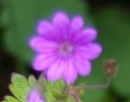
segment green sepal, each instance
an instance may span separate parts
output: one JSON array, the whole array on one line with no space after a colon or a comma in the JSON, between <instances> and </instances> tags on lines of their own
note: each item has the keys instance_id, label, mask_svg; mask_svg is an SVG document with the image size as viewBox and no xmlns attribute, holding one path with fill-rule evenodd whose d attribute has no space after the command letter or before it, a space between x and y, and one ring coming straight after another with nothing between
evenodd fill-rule
<instances>
[{"instance_id":1,"label":"green sepal","mask_svg":"<svg viewBox=\"0 0 130 102\"><path fill-rule=\"evenodd\" d=\"M83 87L87 85L85 83L81 83L77 86L80 87L81 87L79 91L79 95L81 95L85 94L85 92L83 88Z\"/></svg>"}]
</instances>

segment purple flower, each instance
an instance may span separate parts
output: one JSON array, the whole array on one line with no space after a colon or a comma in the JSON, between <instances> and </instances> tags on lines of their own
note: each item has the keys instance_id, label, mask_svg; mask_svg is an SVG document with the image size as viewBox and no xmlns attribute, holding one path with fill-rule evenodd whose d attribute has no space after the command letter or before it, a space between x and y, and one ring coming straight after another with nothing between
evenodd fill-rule
<instances>
[{"instance_id":1,"label":"purple flower","mask_svg":"<svg viewBox=\"0 0 130 102\"><path fill-rule=\"evenodd\" d=\"M41 97L41 96L37 90L32 90L29 95L27 99L27 102L45 102L43 97Z\"/></svg>"},{"instance_id":2,"label":"purple flower","mask_svg":"<svg viewBox=\"0 0 130 102\"><path fill-rule=\"evenodd\" d=\"M36 30L38 35L34 37L31 38L29 42L30 47L34 49L37 53L36 57L34 59L33 64L33 68L38 71L45 71L46 76L48 80L53 81L62 78L68 83L73 83L76 79L78 75L85 76L89 75L91 71L91 60L95 59L99 56L102 51L102 47L98 44L94 42L93 42L97 36L97 30L91 27L89 27L83 28L83 23L84 25L83 18L80 16L76 16L72 18L72 20L69 19L67 14L66 14L62 12L57 12L54 16L51 23L45 20L40 20L36 28Z\"/></svg>"}]
</instances>

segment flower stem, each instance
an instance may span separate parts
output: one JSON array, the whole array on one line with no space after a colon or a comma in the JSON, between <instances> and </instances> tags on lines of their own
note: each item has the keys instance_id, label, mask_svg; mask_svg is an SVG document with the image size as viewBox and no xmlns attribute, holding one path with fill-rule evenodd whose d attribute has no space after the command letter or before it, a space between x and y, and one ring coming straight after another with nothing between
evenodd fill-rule
<instances>
[{"instance_id":1,"label":"flower stem","mask_svg":"<svg viewBox=\"0 0 130 102\"><path fill-rule=\"evenodd\" d=\"M88 85L80 87L76 87L78 88L82 89L80 88L85 89L105 89L109 87L111 82L111 78L107 78L106 83L101 85L89 85L88 87Z\"/></svg>"}]
</instances>

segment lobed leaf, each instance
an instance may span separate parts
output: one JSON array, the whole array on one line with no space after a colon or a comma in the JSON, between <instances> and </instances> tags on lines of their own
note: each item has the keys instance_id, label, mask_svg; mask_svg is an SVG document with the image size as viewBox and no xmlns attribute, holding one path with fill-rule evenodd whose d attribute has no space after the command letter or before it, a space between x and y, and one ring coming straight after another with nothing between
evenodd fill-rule
<instances>
[{"instance_id":1,"label":"lobed leaf","mask_svg":"<svg viewBox=\"0 0 130 102\"><path fill-rule=\"evenodd\" d=\"M26 98L27 98L29 92L34 89L38 89L39 92L41 96L45 97L46 101L47 102L74 102L74 99L69 95L68 94L64 95L63 92L63 91L66 87L66 86L63 80L60 80L62 79L52 82L50 82L45 79L43 75L40 76L38 80L36 80L36 78L32 75L31 74L28 78L28 80L23 76L19 74L15 73L12 74L11 82L12 82L9 86L10 91L11 91L14 96L5 96L5 100L1 101L4 102L26 102Z\"/></svg>"},{"instance_id":2,"label":"lobed leaf","mask_svg":"<svg viewBox=\"0 0 130 102\"><path fill-rule=\"evenodd\" d=\"M33 85L35 84L36 80L34 76L32 75L29 76L28 80L22 75L15 73L13 73L11 79L11 85L10 83L9 88L11 92L13 95L14 96L8 96L10 95L5 96L4 100L1 102L26 102L26 97L27 99L28 94L30 91Z\"/></svg>"},{"instance_id":3,"label":"lobed leaf","mask_svg":"<svg viewBox=\"0 0 130 102\"><path fill-rule=\"evenodd\" d=\"M28 82L29 86L35 85L33 84L37 81L36 78L32 75L30 75L28 78Z\"/></svg>"},{"instance_id":4,"label":"lobed leaf","mask_svg":"<svg viewBox=\"0 0 130 102\"><path fill-rule=\"evenodd\" d=\"M17 99L11 96L5 96L5 100L1 102L22 102Z\"/></svg>"}]
</instances>

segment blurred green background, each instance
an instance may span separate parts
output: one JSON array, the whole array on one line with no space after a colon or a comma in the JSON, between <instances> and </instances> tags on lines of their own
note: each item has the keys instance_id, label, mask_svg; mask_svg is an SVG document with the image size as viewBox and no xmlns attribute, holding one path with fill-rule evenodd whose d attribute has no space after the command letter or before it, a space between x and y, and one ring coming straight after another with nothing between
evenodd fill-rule
<instances>
[{"instance_id":1,"label":"blurred green background","mask_svg":"<svg viewBox=\"0 0 130 102\"><path fill-rule=\"evenodd\" d=\"M113 80L109 88L104 90L87 90L85 95L80 98L85 102L130 102L130 5L129 0L125 0L121 1L117 0L63 0L0 0L0 101L2 100L4 95L9 94L8 85L10 82L10 77L12 72L17 72L22 74L26 76L30 73L34 74L37 77L39 73L32 70L31 67L31 60L34 56L34 52L28 47L27 42L30 36L35 33L35 26L38 20L44 18L50 20L52 15L58 10L66 11L71 17L74 15L78 14L82 15L85 21L85 26L95 26L98 30L99 34L97 40L103 47L103 52L101 56L97 60L93 61L93 67L91 75L87 77L80 77L76 83L84 82L90 85L101 84L105 82L104 75L102 71L103 63L104 60L114 58L117 62L119 67L117 75Z\"/></svg>"}]
</instances>

